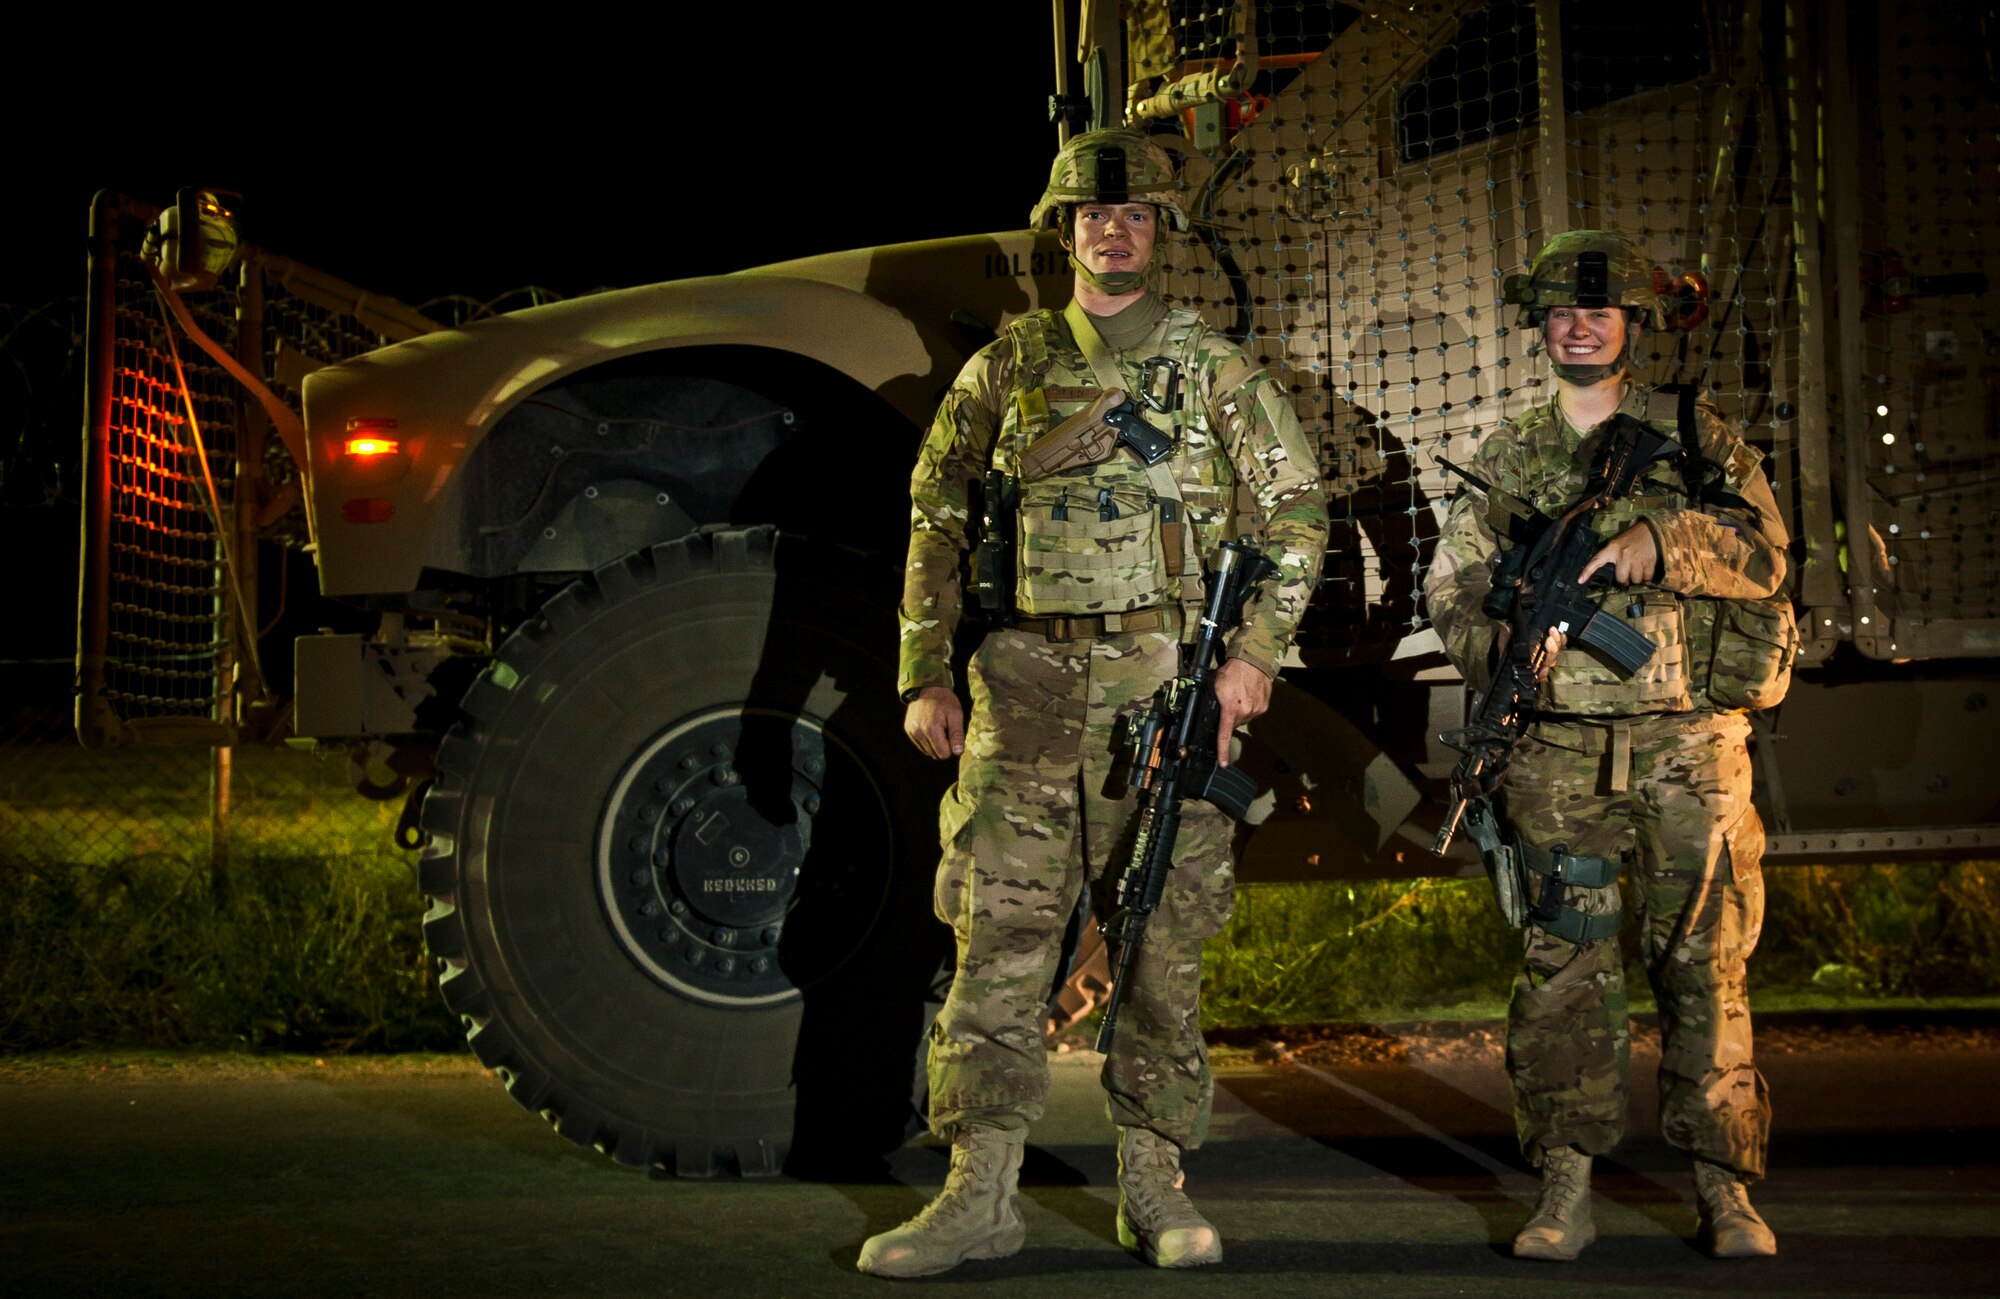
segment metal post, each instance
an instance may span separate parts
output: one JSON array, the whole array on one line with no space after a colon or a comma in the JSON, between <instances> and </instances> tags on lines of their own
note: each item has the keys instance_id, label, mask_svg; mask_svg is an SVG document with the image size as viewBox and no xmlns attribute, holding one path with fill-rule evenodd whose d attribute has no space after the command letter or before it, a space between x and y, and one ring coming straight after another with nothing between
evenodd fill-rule
<instances>
[{"instance_id":1,"label":"metal post","mask_svg":"<svg viewBox=\"0 0 2000 1299\"><path fill-rule=\"evenodd\" d=\"M1869 503L1868 456L1856 450L1866 420L1861 376L1862 354L1858 140L1857 85L1847 37L1848 3L1826 4L1821 11L1825 25L1824 60L1827 211L1833 228L1840 415L1838 434L1850 449L1845 457L1844 508L1847 531L1847 589L1854 645L1869 657L1880 657L1891 639L1875 601L1875 578Z\"/></svg>"},{"instance_id":2,"label":"metal post","mask_svg":"<svg viewBox=\"0 0 2000 1299\"><path fill-rule=\"evenodd\" d=\"M1537 168L1543 232L1541 242L1568 229L1572 221L1567 149L1566 98L1562 77L1563 67L1560 12L1560 0L1536 0L1539 104L1538 125Z\"/></svg>"},{"instance_id":3,"label":"metal post","mask_svg":"<svg viewBox=\"0 0 2000 1299\"><path fill-rule=\"evenodd\" d=\"M236 611L238 630L250 650L255 651L261 627L259 520L266 497L265 458L271 423L260 402L239 384L236 391L236 470L230 498L234 536L231 549L238 577L232 589L243 603ZM242 265L237 315L236 358L248 372L268 382L269 377L264 351L264 277L258 265L247 261ZM262 654L250 654L256 677L250 684L251 705L265 703L271 690L261 671ZM245 691L238 672L233 696L232 733L239 733L244 721Z\"/></svg>"},{"instance_id":4,"label":"metal post","mask_svg":"<svg viewBox=\"0 0 2000 1299\"><path fill-rule=\"evenodd\" d=\"M210 848L210 875L211 897L217 908L225 903L229 894L229 832L233 798L233 747L219 744L211 749Z\"/></svg>"},{"instance_id":5,"label":"metal post","mask_svg":"<svg viewBox=\"0 0 2000 1299\"><path fill-rule=\"evenodd\" d=\"M110 427L114 388L116 296L120 203L110 191L100 191L93 199L89 216L85 337L84 415L82 435L82 504L79 548L78 645L74 686L76 733L87 748L123 742L122 720L106 696L112 503Z\"/></svg>"},{"instance_id":6,"label":"metal post","mask_svg":"<svg viewBox=\"0 0 2000 1299\"><path fill-rule=\"evenodd\" d=\"M1071 134L1070 125L1066 107L1070 94L1070 54L1067 41L1066 0L1051 0L1052 6L1054 50L1054 79L1055 91L1052 106L1058 133L1058 148L1067 143Z\"/></svg>"},{"instance_id":7,"label":"metal post","mask_svg":"<svg viewBox=\"0 0 2000 1299\"><path fill-rule=\"evenodd\" d=\"M1090 96L1091 127L1096 128L1124 126L1127 89L1124 62L1124 52L1119 6L1111 0L1082 0L1079 22L1079 39L1086 77L1086 93Z\"/></svg>"}]
</instances>

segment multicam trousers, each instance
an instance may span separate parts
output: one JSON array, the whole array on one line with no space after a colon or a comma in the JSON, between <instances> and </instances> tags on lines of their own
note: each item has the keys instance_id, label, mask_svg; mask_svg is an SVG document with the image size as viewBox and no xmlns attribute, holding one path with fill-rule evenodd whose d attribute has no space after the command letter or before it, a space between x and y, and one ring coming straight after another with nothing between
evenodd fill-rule
<instances>
[{"instance_id":1,"label":"multicam trousers","mask_svg":"<svg viewBox=\"0 0 2000 1299\"><path fill-rule=\"evenodd\" d=\"M1018 1128L1040 1116L1048 1081L1044 1015L1065 929L1085 887L1099 916L1108 913L1138 806L1136 793L1110 796L1114 723L1120 712L1142 705L1177 670L1178 639L1158 630L1061 643L1015 629L989 633L970 661L972 708L957 782L941 806L942 859L936 880L936 910L957 937L957 976L932 1030L929 1056L930 1124L942 1136L964 1122ZM1102 1076L1115 1124L1147 1127L1186 1148L1197 1146L1206 1132L1212 1084L1197 1017L1202 944L1225 923L1233 903L1230 820L1208 804L1187 803L1171 877L1150 923Z\"/></svg>"},{"instance_id":2,"label":"multicam trousers","mask_svg":"<svg viewBox=\"0 0 2000 1299\"><path fill-rule=\"evenodd\" d=\"M1518 746L1504 783L1507 820L1525 842L1548 849L1564 843L1573 855L1626 856L1625 876L1639 921L1639 949L1658 1005L1662 1036L1659 1122L1670 1145L1753 1180L1764 1173L1770 1114L1765 1082L1754 1066L1744 967L1760 935L1764 898L1760 867L1765 835L1752 803L1747 719L1741 715L1703 712L1540 727ZM1507 1054L1518 1135L1530 1160L1539 1165L1544 1151L1568 1144L1590 1154L1607 1154L1623 1135L1629 1034L1622 956L1616 935L1578 946L1529 925L1509 1013ZM1621 889L1570 889L1569 904L1591 915L1618 911Z\"/></svg>"}]
</instances>

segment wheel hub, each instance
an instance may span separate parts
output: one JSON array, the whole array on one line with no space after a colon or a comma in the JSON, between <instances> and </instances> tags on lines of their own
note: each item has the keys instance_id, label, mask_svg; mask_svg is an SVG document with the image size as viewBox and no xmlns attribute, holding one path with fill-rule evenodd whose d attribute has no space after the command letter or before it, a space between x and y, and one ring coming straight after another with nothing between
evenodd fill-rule
<instances>
[{"instance_id":1,"label":"wheel hub","mask_svg":"<svg viewBox=\"0 0 2000 1299\"><path fill-rule=\"evenodd\" d=\"M775 825L752 806L747 790L739 786L710 795L673 825L670 859L674 885L696 915L716 925L741 929L779 923L792 896L807 839L804 806L807 796L794 791L791 804L802 820L790 825ZM802 778L797 783L811 789Z\"/></svg>"},{"instance_id":2,"label":"wheel hub","mask_svg":"<svg viewBox=\"0 0 2000 1299\"><path fill-rule=\"evenodd\" d=\"M785 944L785 926L800 895L802 865L811 848L829 761L828 737L816 718L726 707L704 713L670 727L633 757L607 799L599 836L599 882L607 914L626 951L659 981L696 1000L743 1005L786 1001L836 956L821 939ZM824 880L820 888L841 911L842 880ZM836 764L846 756L835 746Z\"/></svg>"}]
</instances>

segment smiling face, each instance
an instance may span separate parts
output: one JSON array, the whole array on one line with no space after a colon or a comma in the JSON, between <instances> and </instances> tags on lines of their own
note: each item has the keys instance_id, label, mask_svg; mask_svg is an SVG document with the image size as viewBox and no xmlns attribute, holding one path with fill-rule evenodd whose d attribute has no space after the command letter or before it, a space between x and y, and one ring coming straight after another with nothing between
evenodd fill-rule
<instances>
[{"instance_id":1,"label":"smiling face","mask_svg":"<svg viewBox=\"0 0 2000 1299\"><path fill-rule=\"evenodd\" d=\"M1154 249L1158 213L1154 205L1147 203L1085 203L1076 206L1072 230L1073 251L1078 261L1096 275L1141 272L1147 265Z\"/></svg>"},{"instance_id":2,"label":"smiling face","mask_svg":"<svg viewBox=\"0 0 2000 1299\"><path fill-rule=\"evenodd\" d=\"M1623 307L1595 307L1556 306L1548 308L1543 324L1544 339L1550 356L1557 361L1569 365L1619 365L1624 357L1629 330L1634 328Z\"/></svg>"}]
</instances>

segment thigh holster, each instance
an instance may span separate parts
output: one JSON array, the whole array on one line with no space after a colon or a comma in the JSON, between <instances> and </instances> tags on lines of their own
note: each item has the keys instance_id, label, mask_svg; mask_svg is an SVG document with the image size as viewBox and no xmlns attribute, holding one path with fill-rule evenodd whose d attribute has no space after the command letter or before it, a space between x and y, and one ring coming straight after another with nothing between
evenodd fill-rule
<instances>
[{"instance_id":1,"label":"thigh holster","mask_svg":"<svg viewBox=\"0 0 2000 1299\"><path fill-rule=\"evenodd\" d=\"M1570 887L1601 889L1615 887L1621 869L1618 859L1568 854L1563 844L1545 850L1512 836L1511 846L1519 866L1524 872L1529 894L1534 900L1527 913L1527 922L1561 939L1580 944L1614 936L1622 926L1622 911L1615 909L1605 914L1588 914L1567 904L1566 897Z\"/></svg>"}]
</instances>

